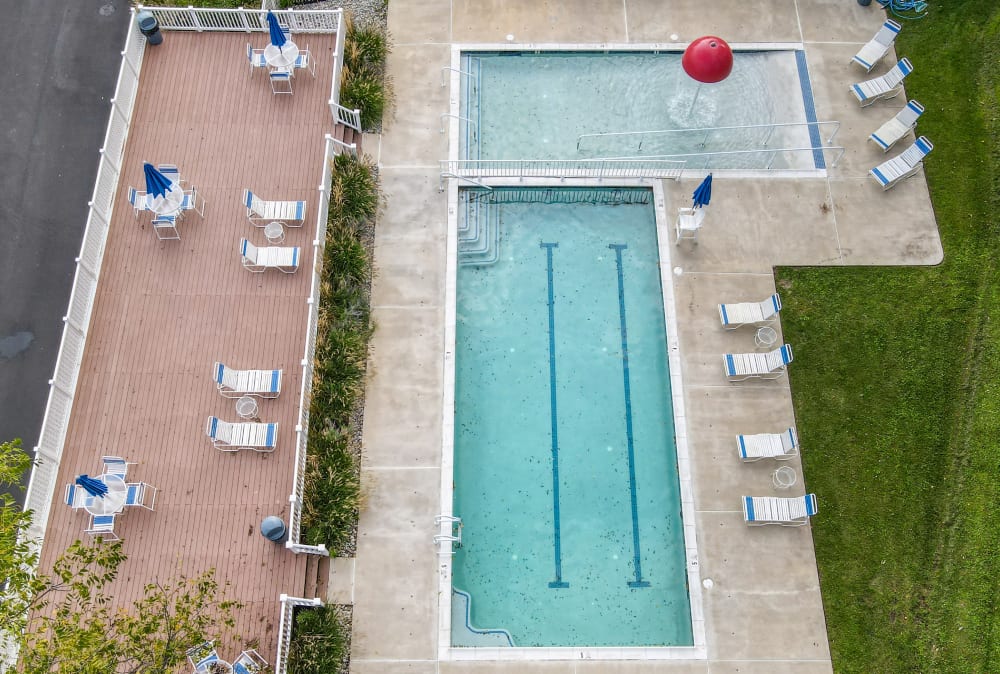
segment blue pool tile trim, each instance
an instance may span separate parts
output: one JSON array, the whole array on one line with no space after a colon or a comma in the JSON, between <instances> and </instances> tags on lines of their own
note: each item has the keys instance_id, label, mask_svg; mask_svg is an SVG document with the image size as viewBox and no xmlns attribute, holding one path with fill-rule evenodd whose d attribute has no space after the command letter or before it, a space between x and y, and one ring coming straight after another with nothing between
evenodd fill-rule
<instances>
[{"instance_id":1,"label":"blue pool tile trim","mask_svg":"<svg viewBox=\"0 0 1000 674\"><path fill-rule=\"evenodd\" d=\"M826 169L824 154L821 149L823 145L818 127L816 111L807 67L805 54L803 50L796 50L795 55L806 118L808 125L810 141L813 151L814 162L817 169Z\"/></svg>"},{"instance_id":2,"label":"blue pool tile trim","mask_svg":"<svg viewBox=\"0 0 1000 674\"><path fill-rule=\"evenodd\" d=\"M549 347L550 398L551 422L551 438L553 493L554 562L555 566L555 580L547 584L551 588L569 588L569 583L562 580L561 555L560 512L558 459L558 431L557 408L555 338L553 259L553 249L558 247L558 243L550 243L540 242L540 247L546 250L547 292Z\"/></svg>"},{"instance_id":3,"label":"blue pool tile trim","mask_svg":"<svg viewBox=\"0 0 1000 674\"><path fill-rule=\"evenodd\" d=\"M626 432L628 456L630 495L633 542L635 580L627 582L630 588L650 587L650 583L642 580L641 565L641 555L636 488L633 426L629 369L626 313L624 291L623 259L622 252L627 248L627 244L610 244L609 248L615 251L618 288L624 390Z\"/></svg>"}]
</instances>

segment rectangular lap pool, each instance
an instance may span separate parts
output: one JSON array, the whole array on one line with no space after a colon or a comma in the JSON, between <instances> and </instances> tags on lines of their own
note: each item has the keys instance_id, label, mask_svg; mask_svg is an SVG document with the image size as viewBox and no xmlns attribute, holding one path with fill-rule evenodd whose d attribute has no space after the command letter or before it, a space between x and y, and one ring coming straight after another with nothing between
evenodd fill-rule
<instances>
[{"instance_id":1,"label":"rectangular lap pool","mask_svg":"<svg viewBox=\"0 0 1000 674\"><path fill-rule=\"evenodd\" d=\"M462 542L453 559L452 646L692 646L693 639L654 207L649 189L499 188L460 191L456 321L453 513L463 519Z\"/></svg>"}]
</instances>

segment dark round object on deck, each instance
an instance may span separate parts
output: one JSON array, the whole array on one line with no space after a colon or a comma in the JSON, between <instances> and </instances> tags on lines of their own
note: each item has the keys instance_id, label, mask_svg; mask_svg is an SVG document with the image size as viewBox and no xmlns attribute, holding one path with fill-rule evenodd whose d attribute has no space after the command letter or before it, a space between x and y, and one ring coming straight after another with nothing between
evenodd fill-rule
<instances>
[{"instance_id":1,"label":"dark round object on deck","mask_svg":"<svg viewBox=\"0 0 1000 674\"><path fill-rule=\"evenodd\" d=\"M273 516L268 516L261 522L261 534L269 540L276 542L282 542L286 533L286 527L284 523L279 517Z\"/></svg>"},{"instance_id":2,"label":"dark round object on deck","mask_svg":"<svg viewBox=\"0 0 1000 674\"><path fill-rule=\"evenodd\" d=\"M160 31L158 22L153 14L147 10L143 10L137 14L137 22L140 32L146 37L149 44L156 45L162 43L163 37Z\"/></svg>"}]
</instances>

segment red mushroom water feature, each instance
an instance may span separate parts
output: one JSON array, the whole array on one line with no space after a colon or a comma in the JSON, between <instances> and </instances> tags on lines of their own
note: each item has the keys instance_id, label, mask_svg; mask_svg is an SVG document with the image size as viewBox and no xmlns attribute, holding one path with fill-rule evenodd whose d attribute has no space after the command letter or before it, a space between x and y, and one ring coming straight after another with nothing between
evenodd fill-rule
<instances>
[{"instance_id":1,"label":"red mushroom water feature","mask_svg":"<svg viewBox=\"0 0 1000 674\"><path fill-rule=\"evenodd\" d=\"M717 83L728 77L732 70L733 64L733 54L729 44L717 36L703 36L691 42L685 50L682 57L682 67L689 76L700 83L692 103L691 110L693 110L703 83Z\"/></svg>"}]
</instances>

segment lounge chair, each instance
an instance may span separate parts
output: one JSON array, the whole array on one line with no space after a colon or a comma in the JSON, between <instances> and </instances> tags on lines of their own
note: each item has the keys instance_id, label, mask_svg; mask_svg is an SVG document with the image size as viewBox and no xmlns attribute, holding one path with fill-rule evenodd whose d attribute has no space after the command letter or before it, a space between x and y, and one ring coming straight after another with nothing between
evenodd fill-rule
<instances>
[{"instance_id":1,"label":"lounge chair","mask_svg":"<svg viewBox=\"0 0 1000 674\"><path fill-rule=\"evenodd\" d=\"M250 222L256 226L263 227L270 221L281 221L290 226L303 226L306 210L306 201L268 201L261 199L248 190L244 190L243 202L247 209L247 216ZM291 224L298 221L297 225Z\"/></svg>"},{"instance_id":2,"label":"lounge chair","mask_svg":"<svg viewBox=\"0 0 1000 674\"><path fill-rule=\"evenodd\" d=\"M694 208L687 207L683 208L679 208L677 218L675 222L675 230L676 236L675 245L679 243L682 239L687 239L696 240L698 230L702 225L705 215L704 208Z\"/></svg>"},{"instance_id":3,"label":"lounge chair","mask_svg":"<svg viewBox=\"0 0 1000 674\"><path fill-rule=\"evenodd\" d=\"M793 359L792 350L789 344L784 345L767 353L754 353L728 354L724 355L724 364L727 377L730 381L739 381L754 377L765 379L771 379L778 378L785 374L786 367Z\"/></svg>"},{"instance_id":4,"label":"lounge chair","mask_svg":"<svg viewBox=\"0 0 1000 674\"><path fill-rule=\"evenodd\" d=\"M187 650L186 653L188 660L196 674L204 674L210 672L212 664L220 660L214 645L214 641L206 641Z\"/></svg>"},{"instance_id":5,"label":"lounge chair","mask_svg":"<svg viewBox=\"0 0 1000 674\"><path fill-rule=\"evenodd\" d=\"M899 155L886 161L871 170L870 174L883 190L887 190L916 173L922 165L923 158L933 149L933 145L925 136L921 136L908 148Z\"/></svg>"},{"instance_id":6,"label":"lounge chair","mask_svg":"<svg viewBox=\"0 0 1000 674\"><path fill-rule=\"evenodd\" d=\"M900 24L890 19L884 22L881 28L871 40L853 57L852 62L858 64L868 72L884 57L892 45L901 28Z\"/></svg>"},{"instance_id":7,"label":"lounge chair","mask_svg":"<svg viewBox=\"0 0 1000 674\"><path fill-rule=\"evenodd\" d=\"M913 67L908 59L903 58L889 71L883 75L870 80L851 85L851 90L863 108L881 99L891 98L899 94L902 90L902 83L906 76L913 71Z\"/></svg>"},{"instance_id":8,"label":"lounge chair","mask_svg":"<svg viewBox=\"0 0 1000 674\"><path fill-rule=\"evenodd\" d=\"M233 423L222 421L213 416L209 416L206 428L206 433L212 440L213 446L221 451L230 452L236 452L242 449L251 449L255 451L268 453L273 452L276 446L278 423L265 423L245 422Z\"/></svg>"},{"instance_id":9,"label":"lounge chair","mask_svg":"<svg viewBox=\"0 0 1000 674\"><path fill-rule=\"evenodd\" d=\"M779 524L785 526L800 526L806 524L809 518L819 512L815 493L797 497L760 497L742 496L744 517L745 522L749 525Z\"/></svg>"},{"instance_id":10,"label":"lounge chair","mask_svg":"<svg viewBox=\"0 0 1000 674\"><path fill-rule=\"evenodd\" d=\"M263 49L258 50L254 49L250 43L247 43L246 51L248 60L250 65L250 74L252 75L256 69L263 69L267 67L267 63L265 58Z\"/></svg>"},{"instance_id":11,"label":"lounge chair","mask_svg":"<svg viewBox=\"0 0 1000 674\"><path fill-rule=\"evenodd\" d=\"M789 428L781 433L771 433L747 435L738 435L737 446L740 458L745 462L751 462L766 458L773 458L779 460L788 460L798 455L797 436L794 428Z\"/></svg>"},{"instance_id":12,"label":"lounge chair","mask_svg":"<svg viewBox=\"0 0 1000 674\"><path fill-rule=\"evenodd\" d=\"M126 478L129 465L136 465L131 463L120 457L112 456L102 456L102 462L104 465L104 473L110 475L115 475L123 480Z\"/></svg>"},{"instance_id":13,"label":"lounge chair","mask_svg":"<svg viewBox=\"0 0 1000 674\"><path fill-rule=\"evenodd\" d=\"M238 398L247 395L258 396L264 398L276 398L280 394L282 370L237 370L228 367L217 361L213 366L213 376L220 394L229 398Z\"/></svg>"},{"instance_id":14,"label":"lounge chair","mask_svg":"<svg viewBox=\"0 0 1000 674\"><path fill-rule=\"evenodd\" d=\"M264 671L269 665L267 661L254 649L249 649L243 651L233 664L233 670L234 674L257 674Z\"/></svg>"},{"instance_id":15,"label":"lounge chair","mask_svg":"<svg viewBox=\"0 0 1000 674\"><path fill-rule=\"evenodd\" d=\"M260 273L269 268L274 268L286 273L293 273L297 270L300 254L300 247L256 247L246 239L241 239L240 246L242 265L251 272Z\"/></svg>"},{"instance_id":16,"label":"lounge chair","mask_svg":"<svg viewBox=\"0 0 1000 674\"><path fill-rule=\"evenodd\" d=\"M154 510L155 500L158 489L150 485L142 482L136 483L128 483L126 495L125 506L136 506L145 508L150 510Z\"/></svg>"},{"instance_id":17,"label":"lounge chair","mask_svg":"<svg viewBox=\"0 0 1000 674\"><path fill-rule=\"evenodd\" d=\"M769 297L759 302L719 304L719 310L722 326L727 329L734 329L744 325L760 325L768 323L774 323L782 306L779 294L775 293Z\"/></svg>"},{"instance_id":18,"label":"lounge chair","mask_svg":"<svg viewBox=\"0 0 1000 674\"><path fill-rule=\"evenodd\" d=\"M108 515L91 515L89 526L84 532L90 535L97 537L108 538L112 540L120 539L114 531L115 514Z\"/></svg>"},{"instance_id":19,"label":"lounge chair","mask_svg":"<svg viewBox=\"0 0 1000 674\"><path fill-rule=\"evenodd\" d=\"M874 142L885 151L891 148L894 144L915 127L918 119L924 112L924 108L918 101L910 100L905 107L873 133L869 136L868 140Z\"/></svg>"}]
</instances>

